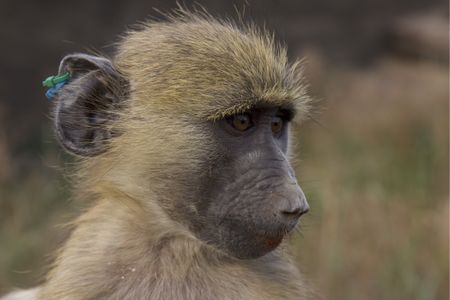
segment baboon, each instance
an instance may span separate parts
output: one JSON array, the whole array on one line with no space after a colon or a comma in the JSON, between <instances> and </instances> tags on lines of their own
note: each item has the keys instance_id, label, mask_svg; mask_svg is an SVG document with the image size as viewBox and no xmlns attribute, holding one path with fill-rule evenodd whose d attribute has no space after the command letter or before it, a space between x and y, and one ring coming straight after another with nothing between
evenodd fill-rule
<instances>
[{"instance_id":1,"label":"baboon","mask_svg":"<svg viewBox=\"0 0 450 300\"><path fill-rule=\"evenodd\" d=\"M59 74L70 73L70 79L56 94L54 99L54 126L58 141L66 150L80 159L74 195L92 200L92 206L78 218L70 237L60 251L46 280L31 297L39 300L104 299L311 299L315 297L290 259L283 238L294 229L300 216L308 211L308 205L290 164L290 122L307 117L310 105L299 63L289 63L285 48L278 44L271 35L253 25L220 20L205 13L181 11L168 16L166 20L147 22L124 36L113 59L85 54L70 54L60 62Z\"/></svg>"}]
</instances>

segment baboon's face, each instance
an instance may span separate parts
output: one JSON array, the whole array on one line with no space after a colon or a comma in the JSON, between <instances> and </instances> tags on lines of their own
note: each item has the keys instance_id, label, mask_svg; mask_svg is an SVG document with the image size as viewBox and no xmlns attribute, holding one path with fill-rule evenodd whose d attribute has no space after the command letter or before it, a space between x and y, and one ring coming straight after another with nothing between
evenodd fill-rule
<instances>
[{"instance_id":1,"label":"baboon's face","mask_svg":"<svg viewBox=\"0 0 450 300\"><path fill-rule=\"evenodd\" d=\"M308 211L308 205L287 158L289 122L294 114L292 108L263 104L244 113L213 121L195 119L193 115L180 117L180 113L166 116L168 110L155 111L147 123L147 104L137 109L137 118L131 117L132 124L117 131L115 127L118 116L127 119L123 112L123 103L129 99L129 81L115 70L111 62L104 58L74 53L65 57L61 63L59 74L70 72L71 80L57 95L55 110L55 127L58 139L67 150L80 156L93 157L104 153L103 159L108 164L108 169L128 175L125 180L132 181L140 192L157 195L152 197L141 196L143 203L158 201L172 219L188 225L196 236L207 243L238 258L246 259L259 257L276 248L286 234L295 227L300 216ZM110 141L116 138L116 152L112 151L109 159ZM113 176L114 180L121 180L122 176ZM126 141L119 139L131 135Z\"/></svg>"},{"instance_id":2,"label":"baboon's face","mask_svg":"<svg viewBox=\"0 0 450 300\"><path fill-rule=\"evenodd\" d=\"M198 210L202 221L196 230L200 238L238 258L255 258L263 255L277 247L285 235L295 227L300 216L308 211L308 205L286 155L288 144L288 128L292 113L289 109L278 107L262 107L246 113L235 115L211 124L211 129L221 157L214 164L214 168L208 179L204 181L203 194L198 204Z\"/></svg>"}]
</instances>

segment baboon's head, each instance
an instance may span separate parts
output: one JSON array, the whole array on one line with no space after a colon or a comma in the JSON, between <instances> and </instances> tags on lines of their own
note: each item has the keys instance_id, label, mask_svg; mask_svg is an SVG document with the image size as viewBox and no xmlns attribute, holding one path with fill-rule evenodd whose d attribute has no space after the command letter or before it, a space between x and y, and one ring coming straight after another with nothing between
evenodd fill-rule
<instances>
[{"instance_id":1,"label":"baboon's head","mask_svg":"<svg viewBox=\"0 0 450 300\"><path fill-rule=\"evenodd\" d=\"M72 80L57 94L55 116L56 133L61 143L69 151L85 158L84 170L85 182L95 182L95 189L117 190L140 205L149 222L164 222L180 225L202 241L237 258L254 258L264 255L278 246L285 235L295 227L300 216L308 210L308 205L288 159L290 121L305 116L308 101L296 65L288 64L285 50L274 43L271 37L251 27L240 28L230 23L216 21L210 17L185 14L160 23L147 24L137 31L127 34L119 46L117 55L112 62L104 58L78 54L66 56L60 64L60 73L69 72Z\"/></svg>"}]
</instances>

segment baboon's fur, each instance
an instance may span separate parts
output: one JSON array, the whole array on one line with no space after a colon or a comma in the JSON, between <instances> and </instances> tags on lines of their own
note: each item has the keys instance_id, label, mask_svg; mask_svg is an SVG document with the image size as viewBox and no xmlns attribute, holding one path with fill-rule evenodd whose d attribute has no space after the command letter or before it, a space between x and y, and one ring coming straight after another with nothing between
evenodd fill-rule
<instances>
[{"instance_id":1,"label":"baboon's fur","mask_svg":"<svg viewBox=\"0 0 450 300\"><path fill-rule=\"evenodd\" d=\"M219 21L209 16L185 12L180 15L169 17L168 21L147 23L138 30L128 33L118 47L118 52L113 61L117 69L130 81L130 94L112 127L120 133L111 140L107 151L98 156L82 159L77 194L94 199L94 205L76 221L73 233L59 254L54 266L38 295L38 299L46 300L85 299L311 299L311 293L287 255L284 245L259 259L239 260L228 256L194 237L182 222L176 222L167 216L167 211L176 211L171 199L187 197L184 192L197 184L195 175L208 171L200 158L217 156L209 135L200 124L206 120L213 120L248 109L259 102L296 106L300 119L308 111L308 99L298 71L298 64L288 64L285 50L274 42L271 36L250 26L239 26L227 21Z\"/></svg>"}]
</instances>

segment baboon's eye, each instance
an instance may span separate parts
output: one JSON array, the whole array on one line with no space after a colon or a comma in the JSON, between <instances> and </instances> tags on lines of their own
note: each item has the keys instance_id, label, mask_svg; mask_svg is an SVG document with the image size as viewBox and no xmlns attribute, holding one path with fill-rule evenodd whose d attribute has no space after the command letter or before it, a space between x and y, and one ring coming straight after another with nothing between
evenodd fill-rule
<instances>
[{"instance_id":1,"label":"baboon's eye","mask_svg":"<svg viewBox=\"0 0 450 300\"><path fill-rule=\"evenodd\" d=\"M275 134L279 134L281 131L283 127L283 119L281 117L277 116L275 117L273 117L271 121L271 128L273 133Z\"/></svg>"},{"instance_id":2,"label":"baboon's eye","mask_svg":"<svg viewBox=\"0 0 450 300\"><path fill-rule=\"evenodd\" d=\"M251 118L252 117L248 114L237 114L239 115L235 115L228 118L228 122L230 123L232 127L239 131L245 131L252 127L253 125Z\"/></svg>"}]
</instances>

